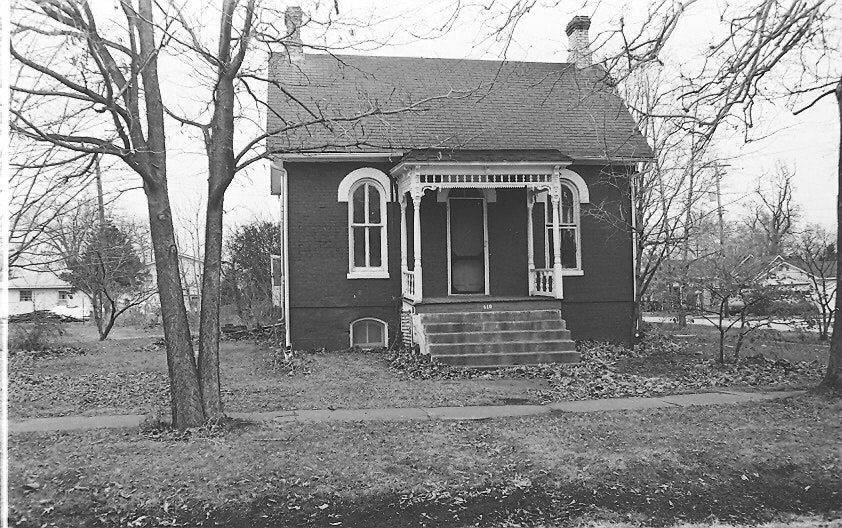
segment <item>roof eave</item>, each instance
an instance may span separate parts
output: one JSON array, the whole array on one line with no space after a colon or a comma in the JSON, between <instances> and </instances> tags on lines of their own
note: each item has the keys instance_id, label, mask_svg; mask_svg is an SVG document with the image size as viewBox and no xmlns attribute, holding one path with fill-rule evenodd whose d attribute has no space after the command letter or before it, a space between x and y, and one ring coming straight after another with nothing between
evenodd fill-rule
<instances>
[{"instance_id":1,"label":"roof eave","mask_svg":"<svg viewBox=\"0 0 842 528\"><path fill-rule=\"evenodd\" d=\"M388 151L386 152L343 153L339 152L334 153L330 152L314 153L297 153L277 154L272 156L272 160L280 162L315 162L332 161L336 162L343 161L390 161L402 158L405 153L404 151Z\"/></svg>"}]
</instances>

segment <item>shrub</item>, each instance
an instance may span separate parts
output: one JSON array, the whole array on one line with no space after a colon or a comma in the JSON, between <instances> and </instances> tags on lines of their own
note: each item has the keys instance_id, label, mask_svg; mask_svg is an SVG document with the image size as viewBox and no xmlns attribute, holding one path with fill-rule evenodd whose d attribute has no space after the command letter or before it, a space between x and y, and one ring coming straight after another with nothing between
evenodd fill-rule
<instances>
[{"instance_id":1,"label":"shrub","mask_svg":"<svg viewBox=\"0 0 842 528\"><path fill-rule=\"evenodd\" d=\"M30 322L14 323L9 323L8 349L13 352L24 351L43 351L52 348L64 333L61 323L46 317L37 316L32 318Z\"/></svg>"}]
</instances>

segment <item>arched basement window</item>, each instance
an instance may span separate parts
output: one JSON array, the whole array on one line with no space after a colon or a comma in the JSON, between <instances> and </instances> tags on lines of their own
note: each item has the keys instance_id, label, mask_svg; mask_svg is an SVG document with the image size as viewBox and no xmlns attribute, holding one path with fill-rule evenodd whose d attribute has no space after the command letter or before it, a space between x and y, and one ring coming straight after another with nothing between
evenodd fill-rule
<instances>
[{"instance_id":1,"label":"arched basement window","mask_svg":"<svg viewBox=\"0 0 842 528\"><path fill-rule=\"evenodd\" d=\"M388 342L388 331L386 323L381 320L373 318L364 318L352 322L350 326L350 340L351 347L356 347L362 349L369 349L381 347L385 347Z\"/></svg>"}]
</instances>

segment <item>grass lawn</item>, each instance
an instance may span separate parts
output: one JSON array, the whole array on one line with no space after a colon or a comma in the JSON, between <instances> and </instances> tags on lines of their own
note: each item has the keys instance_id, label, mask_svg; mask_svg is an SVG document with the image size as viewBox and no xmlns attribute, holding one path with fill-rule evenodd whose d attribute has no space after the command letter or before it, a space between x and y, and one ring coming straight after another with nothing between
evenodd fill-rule
<instances>
[{"instance_id":1,"label":"grass lawn","mask_svg":"<svg viewBox=\"0 0 842 528\"><path fill-rule=\"evenodd\" d=\"M137 430L44 434L14 434L9 441L10 526L359 526L501 527L532 526L659 526L687 522L708 525L717 519L731 524L799 520L804 527L832 521L838 527L842 513L842 400L807 395L792 399L732 406L664 409L462 422L329 423L243 424L219 433L196 432L183 438L172 434L142 434Z\"/></svg>"},{"instance_id":2,"label":"grass lawn","mask_svg":"<svg viewBox=\"0 0 842 528\"><path fill-rule=\"evenodd\" d=\"M817 383L827 359L827 344L819 343L814 335L777 332L757 333L745 347L744 356L764 352L768 357L813 362L810 366L794 370L790 365L757 365L717 367L709 362L716 354L716 337L711 328L693 327L679 331L668 326L660 330L679 336L659 340L650 348L628 351L615 346L607 359L600 356L574 369L536 368L496 373L434 370L432 375L390 369L387 353L339 352L306 352L298 354L294 371L276 367L269 348L247 341L223 341L220 354L223 395L226 410L233 412L294 409L482 405L486 404L537 403L556 400L710 390L726 387L745 389L809 388ZM161 337L138 330L117 327L112 338L100 343L92 326L73 324L68 326L62 342L75 348L65 353L47 355L11 354L9 368L9 411L11 420L48 416L119 414L168 414L169 396L165 352L156 342Z\"/></svg>"}]
</instances>

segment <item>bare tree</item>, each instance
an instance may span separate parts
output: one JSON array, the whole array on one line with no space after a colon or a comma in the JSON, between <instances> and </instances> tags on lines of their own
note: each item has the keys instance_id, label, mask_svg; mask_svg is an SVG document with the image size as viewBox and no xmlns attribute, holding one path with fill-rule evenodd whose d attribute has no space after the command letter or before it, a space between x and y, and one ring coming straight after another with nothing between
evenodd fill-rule
<instances>
[{"instance_id":1,"label":"bare tree","mask_svg":"<svg viewBox=\"0 0 842 528\"><path fill-rule=\"evenodd\" d=\"M178 427L196 426L206 421L182 295L178 257L167 183L167 157L164 107L158 73L159 53L169 39L161 36L155 22L159 18L151 0L125 1L120 2L122 22L120 27L103 16L97 17L87 2L67 1L23 3L13 11L13 43L10 52L15 65L23 71L18 84L12 88L13 130L31 139L51 144L71 152L118 157L141 178L146 195L166 342L174 425Z\"/></svg>"},{"instance_id":2,"label":"bare tree","mask_svg":"<svg viewBox=\"0 0 842 528\"><path fill-rule=\"evenodd\" d=\"M144 303L156 293L149 279L149 273L142 258L144 241L142 229L129 222L123 221L118 223L112 214L102 215L94 208L82 206L74 209L73 214L57 218L50 231L49 244L54 249L62 268L58 275L75 289L87 295L92 301L93 315L98 331L100 340L105 340L119 317L128 310Z\"/></svg>"},{"instance_id":3,"label":"bare tree","mask_svg":"<svg viewBox=\"0 0 842 528\"><path fill-rule=\"evenodd\" d=\"M118 157L140 177L146 195L168 359L174 426L184 428L223 417L218 358L222 232L225 193L237 173L283 150L267 150L265 141L313 126L343 126L364 119L412 111L437 99L396 102L365 101L349 115L328 114L318 106L304 106L301 120L284 119L279 127L267 131L254 115L242 112L245 105L272 112L253 83L279 82L265 76L268 54L258 55L248 67L245 60L258 44L292 46L292 53L302 53L299 32L303 23L300 16L287 19L286 31L278 30L279 12L254 1L225 0L218 14L218 32L207 31L202 18L218 13L206 9L191 19L179 6L143 0L120 0L120 11L108 15L97 11L84 0L36 0L18 5L13 13L14 43L10 50L16 68L23 72L13 90L12 113L16 132L30 139L57 146L64 151ZM178 252L168 187L165 115L200 132L208 162L208 184L205 215L204 258L198 360L194 358L183 294ZM195 117L176 105L166 105L159 75L162 56L196 72L197 87L191 101L201 107ZM364 145L364 139L349 138L351 145ZM329 29L332 18L323 26Z\"/></svg>"},{"instance_id":4,"label":"bare tree","mask_svg":"<svg viewBox=\"0 0 842 528\"><path fill-rule=\"evenodd\" d=\"M794 260L808 275L808 279L811 284L811 298L816 305L819 313L819 336L821 340L828 340L829 330L835 315L835 300L837 289L836 275L837 261L836 235L819 225L810 225L800 233L794 254Z\"/></svg>"},{"instance_id":5,"label":"bare tree","mask_svg":"<svg viewBox=\"0 0 842 528\"><path fill-rule=\"evenodd\" d=\"M84 154L73 153L69 156L59 148L51 145L45 148L14 134L11 141L11 155L9 183L10 199L8 204L9 220L9 252L7 264L10 268L40 266L50 263L47 255L42 249L50 227L56 219L73 212L74 208L84 203L83 197L92 178L95 157Z\"/></svg>"},{"instance_id":6,"label":"bare tree","mask_svg":"<svg viewBox=\"0 0 842 528\"><path fill-rule=\"evenodd\" d=\"M749 223L752 229L760 232L763 236L763 251L765 255L772 256L782 255L786 253L794 234L795 225L799 215L798 207L793 201L793 183L794 173L784 164L779 162L773 176L764 175L758 181L754 191L750 212Z\"/></svg>"}]
</instances>

